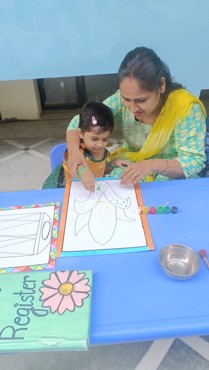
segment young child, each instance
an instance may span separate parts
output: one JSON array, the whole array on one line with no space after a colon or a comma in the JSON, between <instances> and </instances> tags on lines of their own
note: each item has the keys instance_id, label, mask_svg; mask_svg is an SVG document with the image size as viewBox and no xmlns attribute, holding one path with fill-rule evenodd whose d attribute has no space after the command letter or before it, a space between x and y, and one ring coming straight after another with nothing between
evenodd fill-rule
<instances>
[{"instance_id":1,"label":"young child","mask_svg":"<svg viewBox=\"0 0 209 370\"><path fill-rule=\"evenodd\" d=\"M106 148L110 135L114 127L114 118L111 109L103 103L93 102L86 102L80 110L78 131L81 141L80 149L84 155L87 165L86 167L79 165L77 171L78 176L80 177L83 185L87 190L94 191L95 182L95 178L100 177L104 177L104 175L110 172L114 166L121 166L120 159L111 164L111 168L108 162L109 152ZM68 151L66 151L63 165L66 180L70 178L69 171L67 167Z\"/></svg>"}]
</instances>

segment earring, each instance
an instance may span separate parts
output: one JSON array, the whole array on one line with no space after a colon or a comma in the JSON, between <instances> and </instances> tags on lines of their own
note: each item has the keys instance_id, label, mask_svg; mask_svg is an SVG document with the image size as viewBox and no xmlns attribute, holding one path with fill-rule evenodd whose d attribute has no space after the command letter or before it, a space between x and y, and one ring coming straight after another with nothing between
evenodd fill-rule
<instances>
[{"instance_id":1,"label":"earring","mask_svg":"<svg viewBox=\"0 0 209 370\"><path fill-rule=\"evenodd\" d=\"M82 149L86 149L86 146L84 142L82 141L81 140L80 146Z\"/></svg>"}]
</instances>

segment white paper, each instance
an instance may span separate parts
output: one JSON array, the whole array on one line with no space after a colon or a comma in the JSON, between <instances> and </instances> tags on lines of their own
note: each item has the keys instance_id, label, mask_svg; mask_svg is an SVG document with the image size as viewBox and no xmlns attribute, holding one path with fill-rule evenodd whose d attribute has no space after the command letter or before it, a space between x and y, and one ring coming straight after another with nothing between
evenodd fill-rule
<instances>
[{"instance_id":1,"label":"white paper","mask_svg":"<svg viewBox=\"0 0 209 370\"><path fill-rule=\"evenodd\" d=\"M119 180L105 180L96 182L96 189L94 193L85 190L81 182L72 182L70 192L66 221L63 245L63 251L80 251L139 247L144 247L147 245L144 231L141 219L136 195L134 186L121 186Z\"/></svg>"},{"instance_id":2,"label":"white paper","mask_svg":"<svg viewBox=\"0 0 209 370\"><path fill-rule=\"evenodd\" d=\"M18 209L12 209L0 211L0 268L14 267L36 265L44 264L48 263L51 245L52 229L53 224L54 206L48 206Z\"/></svg>"}]
</instances>

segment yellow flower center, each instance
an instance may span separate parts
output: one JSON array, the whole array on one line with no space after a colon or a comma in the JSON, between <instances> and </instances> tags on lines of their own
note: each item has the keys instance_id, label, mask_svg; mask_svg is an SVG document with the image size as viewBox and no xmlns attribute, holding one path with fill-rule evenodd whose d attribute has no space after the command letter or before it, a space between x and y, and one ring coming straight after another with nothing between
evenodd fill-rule
<instances>
[{"instance_id":1,"label":"yellow flower center","mask_svg":"<svg viewBox=\"0 0 209 370\"><path fill-rule=\"evenodd\" d=\"M58 290L60 294L65 296L70 294L73 290L73 286L74 288L73 284L72 284L69 282L64 282L66 283L62 283L59 288Z\"/></svg>"}]
</instances>

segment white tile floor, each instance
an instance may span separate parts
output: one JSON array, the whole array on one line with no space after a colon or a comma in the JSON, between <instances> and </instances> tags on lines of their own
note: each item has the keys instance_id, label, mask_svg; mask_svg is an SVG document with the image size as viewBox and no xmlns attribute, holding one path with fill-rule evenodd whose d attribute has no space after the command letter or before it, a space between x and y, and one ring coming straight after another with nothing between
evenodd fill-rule
<instances>
[{"instance_id":1,"label":"white tile floor","mask_svg":"<svg viewBox=\"0 0 209 370\"><path fill-rule=\"evenodd\" d=\"M209 369L209 337L189 337L185 338L166 339L157 341L121 344L97 347L90 347L87 352L64 352L42 353L28 353L8 355L2 355L0 359L0 369L15 370L33 370L37 369L52 370L58 369L67 370L177 370L204 370ZM50 172L50 163L49 156L50 150L56 143L64 141L64 137L54 138L45 138L13 139L8 139L0 140L0 191L11 191L35 189L39 189Z\"/></svg>"},{"instance_id":2,"label":"white tile floor","mask_svg":"<svg viewBox=\"0 0 209 370\"><path fill-rule=\"evenodd\" d=\"M26 139L12 140L4 140L1 145L0 160L1 178L0 187L0 191L30 190L40 188L45 179L51 170L49 156L50 150L55 144L55 140L50 138L49 139L39 140Z\"/></svg>"}]
</instances>

